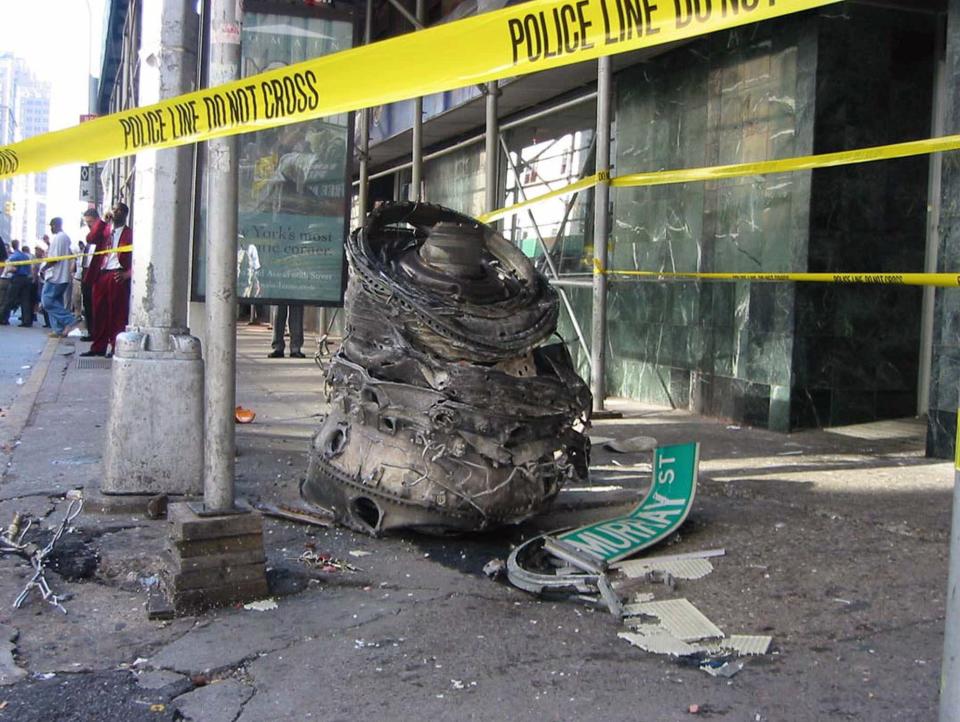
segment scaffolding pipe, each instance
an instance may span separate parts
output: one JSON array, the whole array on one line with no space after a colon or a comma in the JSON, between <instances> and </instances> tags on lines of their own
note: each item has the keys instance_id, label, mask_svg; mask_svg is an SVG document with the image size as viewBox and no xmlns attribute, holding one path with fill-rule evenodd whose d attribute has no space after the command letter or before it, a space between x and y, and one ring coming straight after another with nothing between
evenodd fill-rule
<instances>
[{"instance_id":1,"label":"scaffolding pipe","mask_svg":"<svg viewBox=\"0 0 960 722\"><path fill-rule=\"evenodd\" d=\"M363 226L369 204L368 198L369 188L369 151L370 129L370 108L365 108L360 111L360 133L358 207L358 225ZM370 44L372 31L373 0L366 0L363 45Z\"/></svg>"},{"instance_id":2,"label":"scaffolding pipe","mask_svg":"<svg viewBox=\"0 0 960 722\"><path fill-rule=\"evenodd\" d=\"M424 29L422 18L421 20L419 11L416 16L410 13L402 4L399 0L387 0L398 12L402 16L417 30L421 30Z\"/></svg>"},{"instance_id":3,"label":"scaffolding pipe","mask_svg":"<svg viewBox=\"0 0 960 722\"><path fill-rule=\"evenodd\" d=\"M204 508L207 513L231 512L235 505L235 445L236 311L238 171L237 135L210 139L207 144L207 157L206 312L204 466ZM208 60L210 88L240 79L240 43L233 41L242 20L236 0L211 0L208 37L212 39Z\"/></svg>"},{"instance_id":4,"label":"scaffolding pipe","mask_svg":"<svg viewBox=\"0 0 960 722\"><path fill-rule=\"evenodd\" d=\"M593 100L596 96L596 92L592 91L586 94L543 110L538 111L499 125L500 131L505 131ZM428 161L448 155L461 149L485 140L486 133L476 135L444 148L425 155L423 160ZM412 162L406 162L378 172L370 176L370 180L381 178L408 169L412 166ZM355 186L359 181L354 181Z\"/></svg>"},{"instance_id":5,"label":"scaffolding pipe","mask_svg":"<svg viewBox=\"0 0 960 722\"><path fill-rule=\"evenodd\" d=\"M607 263L609 182L606 178L595 185L594 208L594 273L593 278L591 387L594 411L603 411L605 398L605 370L607 291L606 275ZM598 59L596 170L610 174L610 151L611 95L612 73L610 56Z\"/></svg>"},{"instance_id":6,"label":"scaffolding pipe","mask_svg":"<svg viewBox=\"0 0 960 722\"><path fill-rule=\"evenodd\" d=\"M498 112L498 97L500 93L497 81L492 81L485 86L485 157L486 161L485 172L485 212L492 212L498 208L498 185L499 155L497 142L500 135Z\"/></svg>"},{"instance_id":7,"label":"scaffolding pipe","mask_svg":"<svg viewBox=\"0 0 960 722\"><path fill-rule=\"evenodd\" d=\"M423 165L423 97L417 97L414 102L412 133L412 167L411 182L408 197L410 201L420 201L423 197L422 183ZM416 27L422 28L425 16L425 5L424 0L416 0L415 6L416 14Z\"/></svg>"},{"instance_id":8,"label":"scaffolding pipe","mask_svg":"<svg viewBox=\"0 0 960 722\"><path fill-rule=\"evenodd\" d=\"M557 285L557 291L570 320L588 365L592 368L592 360L590 351L572 305L563 289ZM560 276L531 209L527 210L545 261L552 278L558 280ZM509 152L508 146L501 134L499 140L507 160L514 174L520 196L523 201L527 200L525 189L523 188L521 175Z\"/></svg>"}]
</instances>

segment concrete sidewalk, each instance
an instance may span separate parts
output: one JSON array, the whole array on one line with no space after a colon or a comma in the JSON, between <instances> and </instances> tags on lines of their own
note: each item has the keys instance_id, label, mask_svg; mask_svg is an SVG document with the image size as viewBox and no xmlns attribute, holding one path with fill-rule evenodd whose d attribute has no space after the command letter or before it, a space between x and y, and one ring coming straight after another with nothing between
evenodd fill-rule
<instances>
[{"instance_id":1,"label":"concrete sidewalk","mask_svg":"<svg viewBox=\"0 0 960 722\"><path fill-rule=\"evenodd\" d=\"M748 660L734 679L713 678L668 658L646 654L616 637L621 627L608 613L568 601L542 600L482 576L481 567L493 557L505 557L513 544L557 522L555 517L496 533L447 540L412 535L376 540L349 532L267 519L265 530L270 582L279 607L269 611L227 609L169 622L148 621L144 606L148 589L155 583L166 525L137 515L82 515L65 541L96 550L100 560L93 578L72 582L48 573L54 591L70 591L66 616L34 597L19 611L10 606L31 573L19 558L0 558L0 692L0 720L352 720L358 718L462 720L688 720L690 704L700 705L701 716L727 720L930 720L936 717L953 466L923 458L923 425L910 420L786 436L728 425L673 411L622 402L625 419L596 422L594 437L655 436L661 444L697 440L702 443L701 484L693 513L679 535L655 554L726 548L713 573L678 590L727 633L771 634L773 653ZM78 369L68 342L51 341L49 361L0 485L0 526L20 510L56 525L66 510L65 494L98 480L109 389L109 369ZM256 423L238 428L238 492L252 501L294 501L305 469L307 443L323 412L322 377L312 360L268 359L269 331L243 328L239 338L238 403L257 411ZM640 455L610 453L595 446L596 484L615 482L641 489ZM349 562L358 571L321 571L297 561L307 548Z\"/></svg>"}]
</instances>

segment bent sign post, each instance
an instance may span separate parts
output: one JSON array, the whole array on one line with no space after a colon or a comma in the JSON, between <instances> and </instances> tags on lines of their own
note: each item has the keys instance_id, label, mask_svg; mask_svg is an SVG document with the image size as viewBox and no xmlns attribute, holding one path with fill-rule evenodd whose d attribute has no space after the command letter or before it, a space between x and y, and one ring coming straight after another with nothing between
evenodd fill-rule
<instances>
[{"instance_id":1,"label":"bent sign post","mask_svg":"<svg viewBox=\"0 0 960 722\"><path fill-rule=\"evenodd\" d=\"M689 443L655 449L651 487L643 501L628 515L607 520L559 534L556 538L603 563L610 563L630 556L661 541L678 529L688 516L695 497L699 458L699 443Z\"/></svg>"}]
</instances>

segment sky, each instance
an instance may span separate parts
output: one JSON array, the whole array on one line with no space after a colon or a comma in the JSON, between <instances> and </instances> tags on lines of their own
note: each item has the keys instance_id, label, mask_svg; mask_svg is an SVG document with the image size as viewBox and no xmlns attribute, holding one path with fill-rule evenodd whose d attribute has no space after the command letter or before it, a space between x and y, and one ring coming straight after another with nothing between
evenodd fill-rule
<instances>
[{"instance_id":1,"label":"sky","mask_svg":"<svg viewBox=\"0 0 960 722\"><path fill-rule=\"evenodd\" d=\"M91 67L91 49L93 74L99 77L102 48L101 38L108 6L106 0L0 0L0 16L3 30L0 34L0 52L11 52L25 60L38 78L51 82L51 131L77 125L80 115L88 112L87 78ZM48 171L48 214L63 216L65 229L72 237L79 226L79 217L86 205L78 200L80 170L78 165L69 165Z\"/></svg>"}]
</instances>

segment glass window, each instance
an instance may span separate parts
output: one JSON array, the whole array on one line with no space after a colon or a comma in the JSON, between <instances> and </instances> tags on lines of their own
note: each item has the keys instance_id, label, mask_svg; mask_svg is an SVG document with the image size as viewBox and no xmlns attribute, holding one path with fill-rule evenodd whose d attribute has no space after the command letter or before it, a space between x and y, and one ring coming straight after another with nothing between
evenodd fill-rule
<instances>
[{"instance_id":1,"label":"glass window","mask_svg":"<svg viewBox=\"0 0 960 722\"><path fill-rule=\"evenodd\" d=\"M510 205L559 189L595 172L594 132L595 120L595 104L585 103L578 106L518 127L508 132L507 140L510 156L506 168L504 205ZM560 273L582 273L592 271L593 191L588 191L549 200L502 220L503 233L531 258L542 259L544 245L548 250Z\"/></svg>"}]
</instances>

